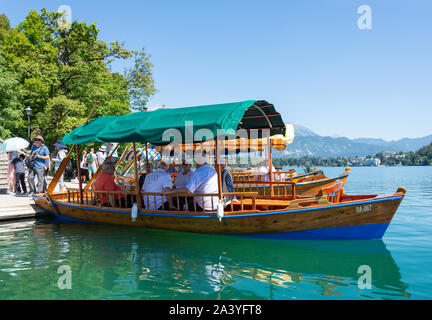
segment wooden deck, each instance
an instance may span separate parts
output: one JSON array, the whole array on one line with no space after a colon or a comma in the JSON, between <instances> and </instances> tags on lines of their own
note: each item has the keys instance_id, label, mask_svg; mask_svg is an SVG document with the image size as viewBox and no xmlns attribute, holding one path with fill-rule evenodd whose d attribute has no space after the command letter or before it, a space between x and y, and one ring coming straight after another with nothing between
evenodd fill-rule
<instances>
[{"instance_id":1,"label":"wooden deck","mask_svg":"<svg viewBox=\"0 0 432 320\"><path fill-rule=\"evenodd\" d=\"M0 221L3 221L21 219L34 218L42 216L46 216L49 214L35 204L32 197L19 197L12 195L0 195Z\"/></svg>"}]
</instances>

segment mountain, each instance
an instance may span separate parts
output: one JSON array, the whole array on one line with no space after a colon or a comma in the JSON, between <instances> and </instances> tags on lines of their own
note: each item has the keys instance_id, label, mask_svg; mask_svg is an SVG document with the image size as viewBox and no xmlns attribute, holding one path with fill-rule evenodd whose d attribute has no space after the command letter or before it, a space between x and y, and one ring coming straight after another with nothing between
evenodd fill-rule
<instances>
[{"instance_id":1,"label":"mountain","mask_svg":"<svg viewBox=\"0 0 432 320\"><path fill-rule=\"evenodd\" d=\"M294 125L295 133L296 137L300 137L313 136L317 137L320 136L311 130L301 125L296 124L292 124Z\"/></svg>"},{"instance_id":2,"label":"mountain","mask_svg":"<svg viewBox=\"0 0 432 320\"><path fill-rule=\"evenodd\" d=\"M415 151L432 142L432 135L420 138L405 138L395 141L386 141L382 139L369 138L349 139L345 137L337 137L321 136L309 129L303 126L294 124L295 132L295 137L293 143L287 146L286 150L282 151L275 151L274 157L294 157L311 156L327 158L334 157L350 157L374 155L383 151L402 152Z\"/></svg>"}]
</instances>

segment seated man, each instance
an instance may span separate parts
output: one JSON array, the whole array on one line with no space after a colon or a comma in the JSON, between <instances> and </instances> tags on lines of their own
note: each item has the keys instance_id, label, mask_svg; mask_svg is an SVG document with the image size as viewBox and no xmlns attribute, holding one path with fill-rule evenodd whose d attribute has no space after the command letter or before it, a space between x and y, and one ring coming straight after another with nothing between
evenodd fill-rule
<instances>
[{"instance_id":1,"label":"seated man","mask_svg":"<svg viewBox=\"0 0 432 320\"><path fill-rule=\"evenodd\" d=\"M153 172L153 165L151 163L147 163L146 166L146 172L140 175L139 180L139 188L141 191L147 174Z\"/></svg>"},{"instance_id":2,"label":"seated man","mask_svg":"<svg viewBox=\"0 0 432 320\"><path fill-rule=\"evenodd\" d=\"M191 169L191 164L187 164L183 159L182 165L182 169L178 174L175 180L173 189L181 189L186 187L194 173ZM183 210L184 208L185 203L187 202L188 206L188 211L193 210L193 197L179 197L178 199L179 205L177 205L177 197L173 197L171 198L172 202L170 206L171 209L178 209Z\"/></svg>"},{"instance_id":3,"label":"seated man","mask_svg":"<svg viewBox=\"0 0 432 320\"><path fill-rule=\"evenodd\" d=\"M286 177L284 173L282 173L282 167L276 167L276 169L275 169L277 174L274 175L276 181L285 181L286 179Z\"/></svg>"},{"instance_id":4,"label":"seated man","mask_svg":"<svg viewBox=\"0 0 432 320\"><path fill-rule=\"evenodd\" d=\"M182 166L183 170L180 172L178 174L175 180L174 184L174 188L177 189L186 187L194 173L191 169L191 164L188 164L184 161L183 160Z\"/></svg>"},{"instance_id":5,"label":"seated man","mask_svg":"<svg viewBox=\"0 0 432 320\"><path fill-rule=\"evenodd\" d=\"M267 159L263 160L263 161L256 174L257 176L257 180L260 181L269 181L270 162L271 161ZM275 169L273 165L272 168L272 172L275 172Z\"/></svg>"},{"instance_id":6,"label":"seated man","mask_svg":"<svg viewBox=\"0 0 432 320\"><path fill-rule=\"evenodd\" d=\"M114 180L115 165L111 162L106 162L102 168L102 172L98 176L94 184L94 190L103 191L123 191L123 189L117 185ZM126 207L125 195L119 195L107 194L103 193L102 196L98 192L98 198L103 206L120 207L118 206ZM129 208L131 205L131 200L132 199L128 198L127 205Z\"/></svg>"},{"instance_id":7,"label":"seated man","mask_svg":"<svg viewBox=\"0 0 432 320\"><path fill-rule=\"evenodd\" d=\"M233 182L232 176L231 174L224 164L222 164L221 167L221 174L222 190L225 194L226 192L230 193L234 193L235 192L235 188ZM225 198L224 196L225 202L226 203L227 203L232 200L235 200L236 198L232 196L226 196Z\"/></svg>"},{"instance_id":8,"label":"seated man","mask_svg":"<svg viewBox=\"0 0 432 320\"><path fill-rule=\"evenodd\" d=\"M206 162L202 162L201 164L197 162L196 165L197 169L191 178L188 184L183 188L177 188L170 193L218 193L218 182L216 170L208 165ZM197 211L212 211L216 210L218 201L218 196L208 196L204 197L198 196L193 199L196 203L196 207Z\"/></svg>"},{"instance_id":9,"label":"seated man","mask_svg":"<svg viewBox=\"0 0 432 320\"><path fill-rule=\"evenodd\" d=\"M147 174L144 183L142 187L142 192L157 193L162 193L166 192L171 191L172 187L171 176L167 172L169 169L169 165L164 162L161 162L158 169L156 171ZM143 205L149 210L169 210L169 205L167 200L165 196L143 195Z\"/></svg>"}]
</instances>

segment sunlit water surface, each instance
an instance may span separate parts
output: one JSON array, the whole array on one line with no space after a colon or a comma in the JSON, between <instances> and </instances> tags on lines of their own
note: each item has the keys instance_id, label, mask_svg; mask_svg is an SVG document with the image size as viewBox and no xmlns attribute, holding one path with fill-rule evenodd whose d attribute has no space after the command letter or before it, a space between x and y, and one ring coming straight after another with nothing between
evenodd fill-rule
<instances>
[{"instance_id":1,"label":"sunlit water surface","mask_svg":"<svg viewBox=\"0 0 432 320\"><path fill-rule=\"evenodd\" d=\"M187 233L93 224L61 223L52 219L18 221L0 224L0 299L432 299L432 167L387 167L371 168L353 168L345 188L346 193L360 194L393 193L400 186L406 187L408 191L382 241L294 241L268 240ZM364 268L369 268L373 286L369 289L365 287ZM343 173L343 168L324 168L327 177ZM61 266L70 266L70 283L65 280ZM69 283L72 289L59 289L59 282L61 287Z\"/></svg>"}]
</instances>

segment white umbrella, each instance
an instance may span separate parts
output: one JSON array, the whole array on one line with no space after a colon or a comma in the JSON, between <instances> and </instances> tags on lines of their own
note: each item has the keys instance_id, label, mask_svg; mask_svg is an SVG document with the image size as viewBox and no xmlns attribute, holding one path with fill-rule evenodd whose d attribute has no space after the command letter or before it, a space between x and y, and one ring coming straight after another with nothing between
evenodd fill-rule
<instances>
[{"instance_id":1,"label":"white umbrella","mask_svg":"<svg viewBox=\"0 0 432 320\"><path fill-rule=\"evenodd\" d=\"M13 137L15 138L12 138L4 140L0 147L0 151L4 151L8 152L13 151L18 151L26 148L29 146L29 142L22 138L17 137Z\"/></svg>"}]
</instances>

